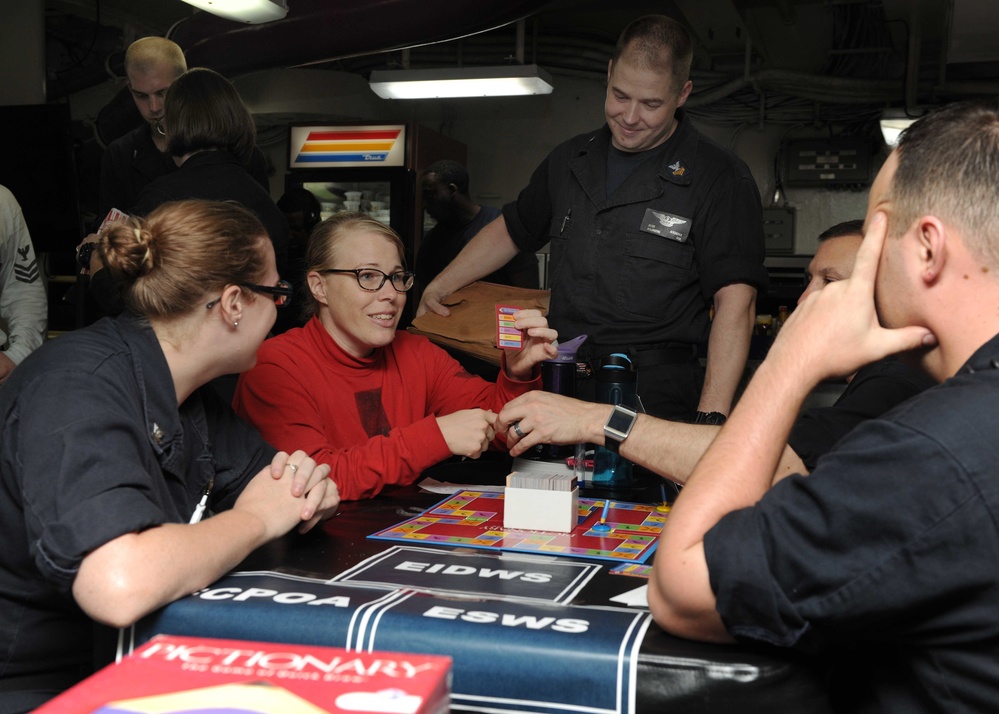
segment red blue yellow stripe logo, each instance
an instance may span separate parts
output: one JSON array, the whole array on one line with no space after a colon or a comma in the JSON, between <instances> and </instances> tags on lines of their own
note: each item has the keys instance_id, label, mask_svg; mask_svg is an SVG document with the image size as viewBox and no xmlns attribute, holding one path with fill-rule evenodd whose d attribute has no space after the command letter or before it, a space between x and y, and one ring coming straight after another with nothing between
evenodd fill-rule
<instances>
[{"instance_id":1,"label":"red blue yellow stripe logo","mask_svg":"<svg viewBox=\"0 0 999 714\"><path fill-rule=\"evenodd\" d=\"M402 129L381 129L377 130L317 130L309 132L298 153L295 163L384 163L402 133Z\"/></svg>"}]
</instances>

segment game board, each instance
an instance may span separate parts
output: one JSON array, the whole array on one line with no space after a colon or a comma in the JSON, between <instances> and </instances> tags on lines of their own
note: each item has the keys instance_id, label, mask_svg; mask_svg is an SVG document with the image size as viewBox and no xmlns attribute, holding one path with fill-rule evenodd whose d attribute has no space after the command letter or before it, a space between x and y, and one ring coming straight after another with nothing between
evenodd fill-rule
<instances>
[{"instance_id":1,"label":"game board","mask_svg":"<svg viewBox=\"0 0 999 714\"><path fill-rule=\"evenodd\" d=\"M420 515L368 536L373 539L512 551L622 562L644 563L655 549L658 537L667 514L652 505L611 500L606 521L612 528L609 532L594 532L591 527L598 523L604 504L604 499L578 498L578 526L570 533L540 531L508 530L503 527L503 493L463 490L452 495Z\"/></svg>"}]
</instances>

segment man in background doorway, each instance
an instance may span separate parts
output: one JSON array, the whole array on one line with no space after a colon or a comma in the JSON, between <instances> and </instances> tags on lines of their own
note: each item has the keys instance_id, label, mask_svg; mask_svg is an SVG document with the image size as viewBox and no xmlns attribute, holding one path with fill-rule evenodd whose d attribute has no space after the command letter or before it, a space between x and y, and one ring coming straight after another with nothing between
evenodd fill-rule
<instances>
[{"instance_id":1,"label":"man in background doorway","mask_svg":"<svg viewBox=\"0 0 999 714\"><path fill-rule=\"evenodd\" d=\"M101 221L113 207L125 212L131 209L143 187L156 178L177 169L172 158L166 151L166 136L162 124L166 91L175 79L186 71L187 66L183 51L176 43L162 37L147 37L134 41L125 52L126 85L144 122L108 146L102 159L101 177L97 220Z\"/></svg>"},{"instance_id":2,"label":"man in background doorway","mask_svg":"<svg viewBox=\"0 0 999 714\"><path fill-rule=\"evenodd\" d=\"M286 278L295 288L296 296L303 300L309 297L305 279L305 258L311 232L321 220L321 204L314 194L302 186L292 186L275 203L285 216L289 226L288 266Z\"/></svg>"},{"instance_id":3,"label":"man in background doorway","mask_svg":"<svg viewBox=\"0 0 999 714\"><path fill-rule=\"evenodd\" d=\"M423 236L416 260L415 272L420 285L427 286L452 261L480 230L500 215L500 209L480 205L472 201L469 195L469 175L465 167L453 160L441 160L427 167L421 174L422 193L424 209L437 223ZM481 279L487 282L533 289L539 288L539 269L536 254L528 251L520 251L506 264Z\"/></svg>"}]
</instances>

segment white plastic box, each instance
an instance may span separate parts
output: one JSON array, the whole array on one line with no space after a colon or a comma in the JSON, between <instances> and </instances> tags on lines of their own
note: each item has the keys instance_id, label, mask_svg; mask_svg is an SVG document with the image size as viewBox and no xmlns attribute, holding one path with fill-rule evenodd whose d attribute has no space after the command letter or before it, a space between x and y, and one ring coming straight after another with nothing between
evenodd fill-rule
<instances>
[{"instance_id":1,"label":"white plastic box","mask_svg":"<svg viewBox=\"0 0 999 714\"><path fill-rule=\"evenodd\" d=\"M547 490L509 487L505 488L504 503L504 527L509 529L550 531L568 533L574 529L578 520L578 487L568 491Z\"/></svg>"}]
</instances>

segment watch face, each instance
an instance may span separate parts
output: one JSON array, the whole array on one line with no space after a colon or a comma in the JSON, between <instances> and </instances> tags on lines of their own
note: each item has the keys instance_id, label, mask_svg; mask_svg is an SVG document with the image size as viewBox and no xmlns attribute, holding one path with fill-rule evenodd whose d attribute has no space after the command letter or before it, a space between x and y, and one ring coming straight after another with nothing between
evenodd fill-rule
<instances>
[{"instance_id":1,"label":"watch face","mask_svg":"<svg viewBox=\"0 0 999 714\"><path fill-rule=\"evenodd\" d=\"M630 432L636 418L635 414L615 408L607 422L605 428L605 434L609 433L613 436L619 436L619 440L623 440Z\"/></svg>"},{"instance_id":2,"label":"watch face","mask_svg":"<svg viewBox=\"0 0 999 714\"><path fill-rule=\"evenodd\" d=\"M89 270L90 266L91 255L97 244L96 242L89 242L81 245L77 253L77 260L80 268Z\"/></svg>"}]
</instances>

